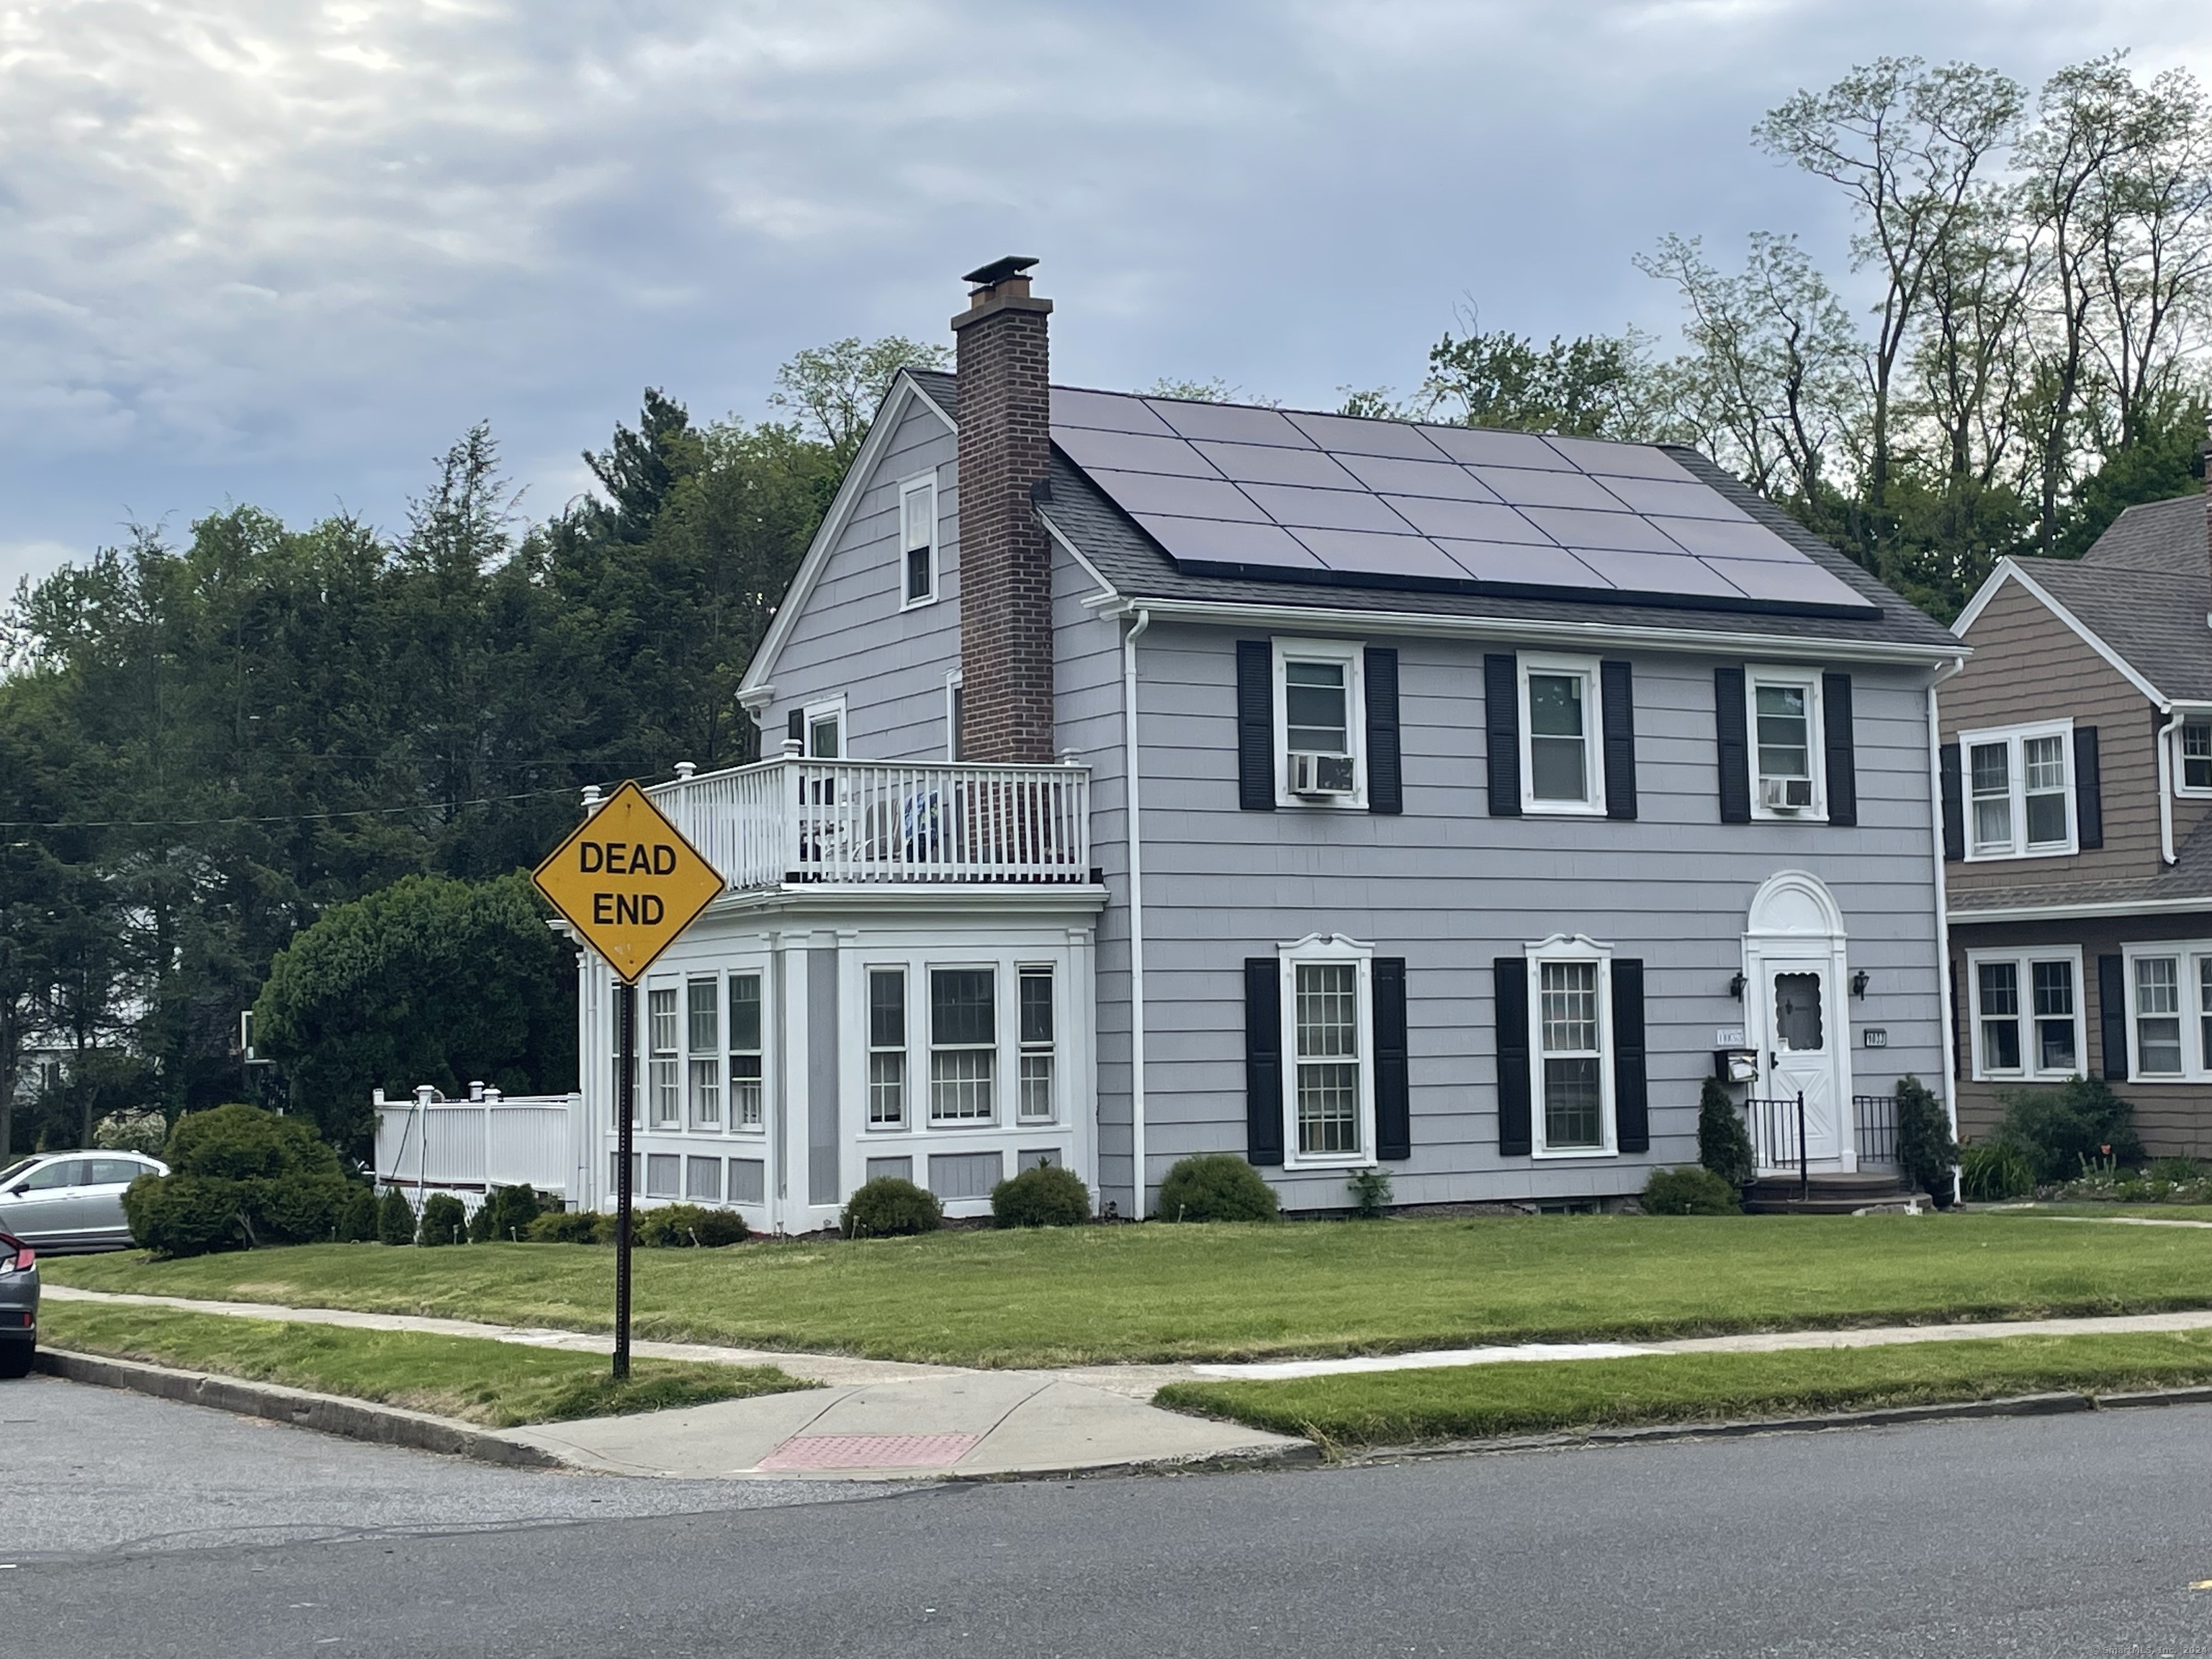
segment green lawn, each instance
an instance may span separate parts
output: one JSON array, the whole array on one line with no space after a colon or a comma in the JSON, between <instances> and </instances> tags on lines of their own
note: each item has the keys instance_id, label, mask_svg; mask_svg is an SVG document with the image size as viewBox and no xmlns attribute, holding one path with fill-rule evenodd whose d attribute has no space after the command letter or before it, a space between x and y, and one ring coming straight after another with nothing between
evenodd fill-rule
<instances>
[{"instance_id":1,"label":"green lawn","mask_svg":"<svg viewBox=\"0 0 2212 1659\"><path fill-rule=\"evenodd\" d=\"M2212 1235L2188 1229L2100 1227L2042 1220L2030 1214L1840 1218L1502 1218L1273 1225L1142 1226L945 1233L904 1240L757 1243L716 1251L645 1250L635 1255L635 1334L650 1337L988 1365L1382 1352L1510 1340L1677 1336L1748 1330L2212 1307ZM330 1244L154 1263L137 1254L47 1261L52 1281L94 1288L424 1314L599 1331L610 1326L613 1254L604 1247L498 1244L447 1249Z\"/></svg>"},{"instance_id":2,"label":"green lawn","mask_svg":"<svg viewBox=\"0 0 2212 1659\"><path fill-rule=\"evenodd\" d=\"M1156 1398L1165 1406L1345 1446L1389 1445L1607 1426L1710 1421L1982 1399L2045 1392L2109 1393L2212 1382L2212 1332L1921 1343L1870 1348L1745 1354L1677 1354L1610 1360L1514 1363L1272 1382L1196 1382L1170 1384Z\"/></svg>"},{"instance_id":3,"label":"green lawn","mask_svg":"<svg viewBox=\"0 0 2212 1659\"><path fill-rule=\"evenodd\" d=\"M605 1357L471 1338L362 1330L319 1324L190 1313L167 1309L49 1300L40 1310L41 1340L51 1347L132 1359L381 1402L497 1427L662 1409L813 1387L773 1368L637 1358L626 1384L614 1384Z\"/></svg>"}]
</instances>

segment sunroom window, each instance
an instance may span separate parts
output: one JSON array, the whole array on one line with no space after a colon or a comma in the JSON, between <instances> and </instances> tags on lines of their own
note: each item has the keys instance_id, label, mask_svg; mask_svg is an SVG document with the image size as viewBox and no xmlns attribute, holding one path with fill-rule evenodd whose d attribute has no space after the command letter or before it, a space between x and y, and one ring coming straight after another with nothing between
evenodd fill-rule
<instances>
[{"instance_id":1,"label":"sunroom window","mask_svg":"<svg viewBox=\"0 0 2212 1659\"><path fill-rule=\"evenodd\" d=\"M996 1032L994 969L932 969L930 975L931 1016L931 1121L935 1123L989 1122L996 1119L995 1085Z\"/></svg>"},{"instance_id":2,"label":"sunroom window","mask_svg":"<svg viewBox=\"0 0 2212 1659\"><path fill-rule=\"evenodd\" d=\"M732 974L728 980L730 1112L732 1127L757 1131L763 1127L761 975L757 973Z\"/></svg>"},{"instance_id":3,"label":"sunroom window","mask_svg":"<svg viewBox=\"0 0 2212 1659\"><path fill-rule=\"evenodd\" d=\"M720 988L714 979L703 978L690 981L686 985L689 1079L692 1126L699 1129L720 1129L722 1122L722 1104L720 1014Z\"/></svg>"},{"instance_id":4,"label":"sunroom window","mask_svg":"<svg viewBox=\"0 0 2212 1659\"><path fill-rule=\"evenodd\" d=\"M1022 969L1018 974L1020 1067L1018 1116L1024 1122L1047 1122L1055 1118L1054 974L1049 967Z\"/></svg>"},{"instance_id":5,"label":"sunroom window","mask_svg":"<svg viewBox=\"0 0 2212 1659\"><path fill-rule=\"evenodd\" d=\"M906 973L902 968L880 968L869 970L868 1123L872 1129L902 1128L906 1122L906 1068L907 1065Z\"/></svg>"},{"instance_id":6,"label":"sunroom window","mask_svg":"<svg viewBox=\"0 0 2212 1659\"><path fill-rule=\"evenodd\" d=\"M655 1127L680 1128L682 1121L681 1058L678 989L651 988L647 994L649 1054L648 1087L651 1121Z\"/></svg>"}]
</instances>

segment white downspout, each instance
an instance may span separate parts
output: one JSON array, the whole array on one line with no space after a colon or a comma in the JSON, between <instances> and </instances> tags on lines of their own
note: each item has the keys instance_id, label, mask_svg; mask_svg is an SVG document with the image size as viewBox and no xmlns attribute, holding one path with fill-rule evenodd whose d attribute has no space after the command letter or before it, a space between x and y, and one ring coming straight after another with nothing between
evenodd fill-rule
<instances>
[{"instance_id":1,"label":"white downspout","mask_svg":"<svg viewBox=\"0 0 2212 1659\"><path fill-rule=\"evenodd\" d=\"M1140 608L1124 639L1125 811L1128 889L1130 1003L1131 1146L1133 1164L1133 1218L1143 1219L1146 1212L1146 1019L1141 843L1139 817L1137 641L1150 626L1149 611Z\"/></svg>"},{"instance_id":2,"label":"white downspout","mask_svg":"<svg viewBox=\"0 0 2212 1659\"><path fill-rule=\"evenodd\" d=\"M1962 656L1939 668L1930 682L1927 701L1931 793L1931 847L1938 927L1938 979L1942 1030L1940 1047L1944 1103L1953 1139L1957 1139L1956 1066L1954 1049L1956 1036L1949 947L1941 754L1941 732L1936 687L1964 670L1966 659ZM1952 1202L1959 1201L1959 1175L1954 1169Z\"/></svg>"},{"instance_id":3,"label":"white downspout","mask_svg":"<svg viewBox=\"0 0 2212 1659\"><path fill-rule=\"evenodd\" d=\"M2182 712L2170 707L2163 711L2168 718L2158 735L2158 769L2162 862L2166 867L2174 865L2177 860L2175 847L2172 777L2172 733L2182 722Z\"/></svg>"}]
</instances>

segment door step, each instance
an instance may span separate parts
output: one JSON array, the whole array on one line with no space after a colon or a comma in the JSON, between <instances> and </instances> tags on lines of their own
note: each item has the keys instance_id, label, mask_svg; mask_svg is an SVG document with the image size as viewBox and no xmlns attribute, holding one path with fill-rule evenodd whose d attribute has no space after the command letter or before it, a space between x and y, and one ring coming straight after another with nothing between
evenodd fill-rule
<instances>
[{"instance_id":1,"label":"door step","mask_svg":"<svg viewBox=\"0 0 2212 1659\"><path fill-rule=\"evenodd\" d=\"M1863 1209L1904 1209L1910 1206L1931 1207L1931 1200L1894 1172L1864 1172L1851 1174L1814 1174L1805 1184L1794 1176L1771 1175L1759 1178L1745 1192L1744 1210L1752 1214L1850 1214Z\"/></svg>"}]
</instances>

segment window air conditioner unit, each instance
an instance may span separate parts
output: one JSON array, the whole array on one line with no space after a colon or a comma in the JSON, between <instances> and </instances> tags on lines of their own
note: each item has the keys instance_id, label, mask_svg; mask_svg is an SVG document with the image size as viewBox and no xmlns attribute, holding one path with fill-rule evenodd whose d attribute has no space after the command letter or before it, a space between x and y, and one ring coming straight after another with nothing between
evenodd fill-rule
<instances>
[{"instance_id":1,"label":"window air conditioner unit","mask_svg":"<svg viewBox=\"0 0 2212 1659\"><path fill-rule=\"evenodd\" d=\"M1809 808L1812 804L1812 783L1808 778L1766 778L1762 780L1762 805L1766 810L1779 812L1793 812Z\"/></svg>"},{"instance_id":2,"label":"window air conditioner unit","mask_svg":"<svg viewBox=\"0 0 2212 1659\"><path fill-rule=\"evenodd\" d=\"M1294 751L1290 754L1290 792L1301 797L1321 798L1351 795L1354 790L1354 770L1352 758L1347 755Z\"/></svg>"}]
</instances>

